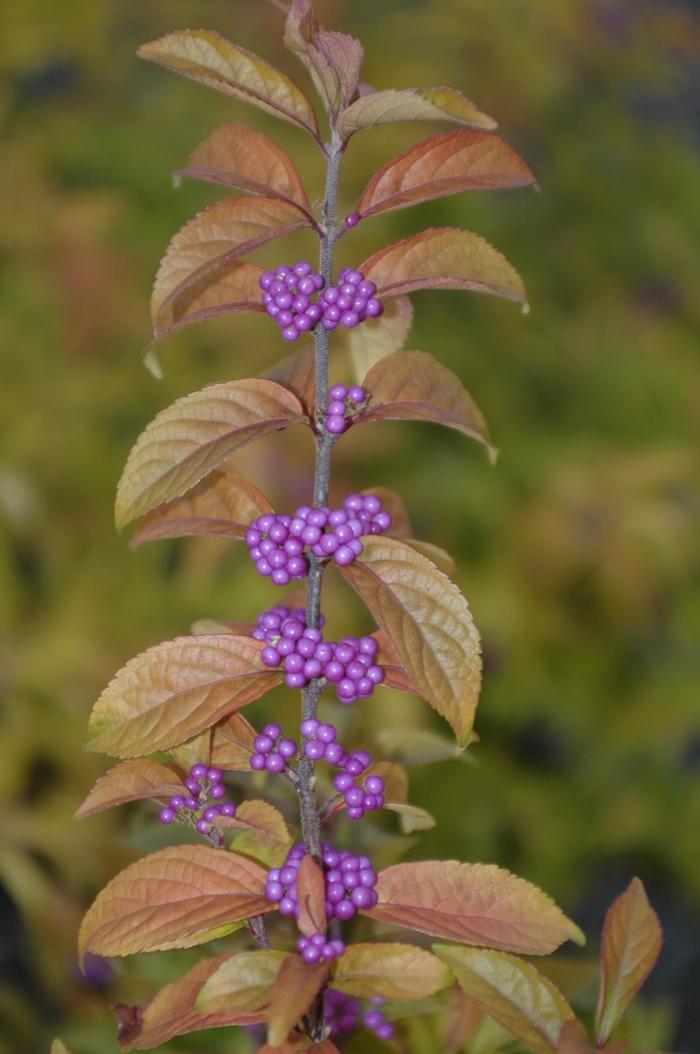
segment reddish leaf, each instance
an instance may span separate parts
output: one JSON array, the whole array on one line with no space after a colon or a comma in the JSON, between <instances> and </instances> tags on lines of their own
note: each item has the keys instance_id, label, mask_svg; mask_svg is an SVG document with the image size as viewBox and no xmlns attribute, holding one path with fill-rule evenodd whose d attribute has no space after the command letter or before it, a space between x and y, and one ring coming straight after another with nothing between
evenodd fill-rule
<instances>
[{"instance_id":1,"label":"reddish leaf","mask_svg":"<svg viewBox=\"0 0 700 1054\"><path fill-rule=\"evenodd\" d=\"M284 951L264 950L228 955L203 986L197 998L196 1005L200 1012L247 1012L259 1010L267 1005L271 988L287 955Z\"/></svg>"},{"instance_id":2,"label":"reddish leaf","mask_svg":"<svg viewBox=\"0 0 700 1054\"><path fill-rule=\"evenodd\" d=\"M213 728L212 733L211 764L224 770L231 771L250 771L249 759L254 750L253 741L257 733L253 727L241 713L234 713Z\"/></svg>"},{"instance_id":3,"label":"reddish leaf","mask_svg":"<svg viewBox=\"0 0 700 1054\"><path fill-rule=\"evenodd\" d=\"M269 912L273 907L264 896L266 872L260 866L244 857L199 845L182 845L164 849L140 860L126 868L101 891L83 919L79 936L79 948L81 959L88 953L104 956L121 956L149 951L191 947L231 932L249 917Z\"/></svg>"},{"instance_id":4,"label":"reddish leaf","mask_svg":"<svg viewBox=\"0 0 700 1054\"><path fill-rule=\"evenodd\" d=\"M95 784L75 814L75 819L81 819L127 802L143 799L155 799L181 795L188 796L188 792L175 771L152 760L141 759L127 761L117 765L105 773Z\"/></svg>"},{"instance_id":5,"label":"reddish leaf","mask_svg":"<svg viewBox=\"0 0 700 1054\"><path fill-rule=\"evenodd\" d=\"M235 450L264 435L306 420L302 405L293 393L272 381L261 379L245 379L214 384L183 397L157 415L140 436L130 453L117 490L115 514L118 527L187 492L226 460Z\"/></svg>"},{"instance_id":6,"label":"reddish leaf","mask_svg":"<svg viewBox=\"0 0 700 1054\"><path fill-rule=\"evenodd\" d=\"M342 328L336 332L337 340L344 344L348 350L355 375L359 382L371 368L384 357L400 350L404 347L413 320L413 309L409 297L396 296L385 301L383 315L376 319L366 319L362 325L349 329Z\"/></svg>"},{"instance_id":7,"label":"reddish leaf","mask_svg":"<svg viewBox=\"0 0 700 1054\"><path fill-rule=\"evenodd\" d=\"M337 963L332 981L332 987L355 997L364 998L378 997L389 1001L406 1002L427 998L452 984L451 972L430 952L411 945L395 943L351 944Z\"/></svg>"},{"instance_id":8,"label":"reddish leaf","mask_svg":"<svg viewBox=\"0 0 700 1054\"><path fill-rule=\"evenodd\" d=\"M130 542L132 549L150 541L187 536L210 536L242 539L253 520L262 515L273 511L269 502L250 482L231 473L216 471L211 473L183 497L157 507L144 518Z\"/></svg>"},{"instance_id":9,"label":"reddish leaf","mask_svg":"<svg viewBox=\"0 0 700 1054\"><path fill-rule=\"evenodd\" d=\"M611 906L606 916L602 937L600 991L596 1017L597 1043L601 1046L607 1041L657 961L664 940L658 917L649 904L643 884L636 876L625 891Z\"/></svg>"},{"instance_id":10,"label":"reddish leaf","mask_svg":"<svg viewBox=\"0 0 700 1054\"><path fill-rule=\"evenodd\" d=\"M257 1054L340 1054L339 1050L329 1039L316 1043L307 1036L296 1032L289 1040L280 1045L271 1046L267 1044L259 1050Z\"/></svg>"},{"instance_id":11,"label":"reddish leaf","mask_svg":"<svg viewBox=\"0 0 700 1054\"><path fill-rule=\"evenodd\" d=\"M277 197L297 205L308 213L310 206L300 174L288 153L267 136L243 124L231 124L216 129L192 153L185 168L174 173L175 178L187 177L211 182L257 195Z\"/></svg>"},{"instance_id":12,"label":"reddish leaf","mask_svg":"<svg viewBox=\"0 0 700 1054\"><path fill-rule=\"evenodd\" d=\"M323 963L313 966L307 965L298 955L288 955L270 992L270 1005L268 1013L268 1046L277 1048L286 1041L291 1031L301 1016L307 1012L326 981L329 970L328 965Z\"/></svg>"},{"instance_id":13,"label":"reddish leaf","mask_svg":"<svg viewBox=\"0 0 700 1054\"><path fill-rule=\"evenodd\" d=\"M297 920L298 927L302 934L308 937L318 933L326 933L327 923L325 905L325 882L323 874L320 868L311 857L307 855L303 858L298 871L296 886L299 912Z\"/></svg>"},{"instance_id":14,"label":"reddish leaf","mask_svg":"<svg viewBox=\"0 0 700 1054\"><path fill-rule=\"evenodd\" d=\"M435 861L394 865L381 872L376 889L379 905L364 914L381 921L467 944L478 945L530 955L549 954L567 939L585 943L581 932L544 893L524 880L492 865L462 864L455 861Z\"/></svg>"},{"instance_id":15,"label":"reddish leaf","mask_svg":"<svg viewBox=\"0 0 700 1054\"><path fill-rule=\"evenodd\" d=\"M490 130L496 128L496 122L477 108L474 103L457 90L449 87L425 87L412 89L370 91L359 98L340 114L337 124L337 131L345 140L361 129L389 123L413 121L449 121L475 128Z\"/></svg>"},{"instance_id":16,"label":"reddish leaf","mask_svg":"<svg viewBox=\"0 0 700 1054\"><path fill-rule=\"evenodd\" d=\"M384 685L395 690L415 695L420 695L419 689L415 682L402 665L399 656L390 641L385 634L380 631L372 635L378 640L380 647L376 662L384 669L385 675Z\"/></svg>"},{"instance_id":17,"label":"reddish leaf","mask_svg":"<svg viewBox=\"0 0 700 1054\"><path fill-rule=\"evenodd\" d=\"M230 42L215 32L203 30L186 30L171 33L153 42L141 46L136 53L142 58L156 63L172 71L200 82L237 99L254 104L267 112L296 124L318 138L316 118L310 102L303 93L288 77L248 50Z\"/></svg>"},{"instance_id":18,"label":"reddish leaf","mask_svg":"<svg viewBox=\"0 0 700 1054\"><path fill-rule=\"evenodd\" d=\"M363 274L377 285L379 297L390 297L405 294L422 289L450 289L467 290L499 296L527 306L527 297L521 278L504 256L484 239L474 233L453 228L433 228L382 249L359 266Z\"/></svg>"},{"instance_id":19,"label":"reddish leaf","mask_svg":"<svg viewBox=\"0 0 700 1054\"><path fill-rule=\"evenodd\" d=\"M285 45L298 56L308 71L321 98L330 115L335 115L352 101L357 93L363 49L359 41L346 34L328 31L320 27L315 17L311 0L292 0L285 28Z\"/></svg>"},{"instance_id":20,"label":"reddish leaf","mask_svg":"<svg viewBox=\"0 0 700 1054\"><path fill-rule=\"evenodd\" d=\"M591 1045L588 1040L584 1029L580 1022L576 1020L572 1020L565 1023L562 1029L556 1049L557 1054L597 1054L597 1048Z\"/></svg>"},{"instance_id":21,"label":"reddish leaf","mask_svg":"<svg viewBox=\"0 0 700 1054\"><path fill-rule=\"evenodd\" d=\"M195 621L190 628L193 636L228 634L236 636L250 636L252 631L255 627L255 623L221 619L203 618Z\"/></svg>"},{"instance_id":22,"label":"reddish leaf","mask_svg":"<svg viewBox=\"0 0 700 1054\"><path fill-rule=\"evenodd\" d=\"M418 144L402 155L390 161L373 176L363 192L355 210L363 217L402 208L421 202L472 189L506 189L535 183L534 177L524 160L500 137L483 131L463 130L434 136Z\"/></svg>"},{"instance_id":23,"label":"reddish leaf","mask_svg":"<svg viewBox=\"0 0 700 1054\"><path fill-rule=\"evenodd\" d=\"M180 744L261 696L281 682L283 674L265 668L259 657L265 643L250 638L220 635L180 638L154 646L128 662L117 674L100 696L92 711L88 727L88 749L123 757L139 757Z\"/></svg>"},{"instance_id":24,"label":"reddish leaf","mask_svg":"<svg viewBox=\"0 0 700 1054\"><path fill-rule=\"evenodd\" d=\"M458 986L454 986L449 995L449 1015L447 1019L443 1041L446 1054L467 1050L475 1037L483 1019L481 1012L474 1002L467 997Z\"/></svg>"},{"instance_id":25,"label":"reddish leaf","mask_svg":"<svg viewBox=\"0 0 700 1054\"><path fill-rule=\"evenodd\" d=\"M233 261L195 281L173 299L154 321L153 339L145 351L144 360L149 370L159 379L162 375L153 345L183 328L194 323L222 316L245 312L256 312L263 313L264 309L260 299L259 279L264 270L257 265L243 261Z\"/></svg>"},{"instance_id":26,"label":"reddish leaf","mask_svg":"<svg viewBox=\"0 0 700 1054\"><path fill-rule=\"evenodd\" d=\"M288 388L298 396L308 416L311 420L315 412L316 389L315 354L313 347L307 347L286 357L265 372L263 376Z\"/></svg>"}]
</instances>

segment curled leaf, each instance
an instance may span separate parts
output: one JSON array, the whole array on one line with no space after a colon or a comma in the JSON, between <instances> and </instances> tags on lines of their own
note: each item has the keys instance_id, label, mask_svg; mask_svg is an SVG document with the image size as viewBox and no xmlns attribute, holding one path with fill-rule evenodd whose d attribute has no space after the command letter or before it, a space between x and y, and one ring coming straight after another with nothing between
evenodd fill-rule
<instances>
[{"instance_id":1,"label":"curled leaf","mask_svg":"<svg viewBox=\"0 0 700 1054\"><path fill-rule=\"evenodd\" d=\"M496 122L477 108L474 103L457 90L449 87L425 87L413 89L371 91L359 98L340 114L337 124L337 131L345 140L361 129L389 123L436 120L453 122L475 128L490 130L496 128Z\"/></svg>"},{"instance_id":2,"label":"curled leaf","mask_svg":"<svg viewBox=\"0 0 700 1054\"><path fill-rule=\"evenodd\" d=\"M412 945L395 943L350 944L338 961L332 981L333 988L359 998L379 998L391 1001L406 1002L427 998L450 985L453 981L450 972L437 957L427 951Z\"/></svg>"},{"instance_id":3,"label":"curled leaf","mask_svg":"<svg viewBox=\"0 0 700 1054\"><path fill-rule=\"evenodd\" d=\"M268 1046L277 1047L283 1044L302 1015L306 1013L323 986L330 970L327 964L308 965L297 955L289 955L285 960L270 993L270 1002L268 1014Z\"/></svg>"},{"instance_id":4,"label":"curled leaf","mask_svg":"<svg viewBox=\"0 0 700 1054\"><path fill-rule=\"evenodd\" d=\"M179 795L187 797L188 793L176 772L165 766L149 759L139 759L126 761L111 768L97 781L75 814L75 819L82 819L113 807L135 800L164 798Z\"/></svg>"},{"instance_id":5,"label":"curled leaf","mask_svg":"<svg viewBox=\"0 0 700 1054\"><path fill-rule=\"evenodd\" d=\"M307 69L326 108L331 116L335 115L352 101L357 93L363 49L359 41L346 34L325 30L316 20L311 0L292 0L286 23L284 41L287 48L297 55Z\"/></svg>"},{"instance_id":6,"label":"curled leaf","mask_svg":"<svg viewBox=\"0 0 700 1054\"><path fill-rule=\"evenodd\" d=\"M307 854L302 860L298 870L296 885L297 894L298 912L297 924L301 933L308 937L318 933L326 933L327 923L325 905L325 879L319 865Z\"/></svg>"},{"instance_id":7,"label":"curled leaf","mask_svg":"<svg viewBox=\"0 0 700 1054\"><path fill-rule=\"evenodd\" d=\"M224 958L202 987L196 1000L196 1008L201 1013L227 1012L232 1013L248 1012L259 1010L267 1005L271 988L287 955L283 951L263 950L234 954Z\"/></svg>"},{"instance_id":8,"label":"curled leaf","mask_svg":"<svg viewBox=\"0 0 700 1054\"><path fill-rule=\"evenodd\" d=\"M224 829L233 831L235 836L234 845L236 852L250 856L270 867L281 867L292 843L292 839L281 813L267 802L253 799L241 802L234 819L219 818L216 824Z\"/></svg>"}]
</instances>

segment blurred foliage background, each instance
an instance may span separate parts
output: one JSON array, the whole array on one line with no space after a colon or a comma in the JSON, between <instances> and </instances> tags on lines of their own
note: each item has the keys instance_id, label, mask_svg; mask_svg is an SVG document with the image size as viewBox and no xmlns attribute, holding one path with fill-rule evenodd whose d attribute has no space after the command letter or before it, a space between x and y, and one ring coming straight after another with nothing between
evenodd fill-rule
<instances>
[{"instance_id":1,"label":"blurred foliage background","mask_svg":"<svg viewBox=\"0 0 700 1054\"><path fill-rule=\"evenodd\" d=\"M341 243L338 262L358 261L382 244L434 224L467 226L490 239L524 274L533 307L529 318L503 302L454 293L417 294L411 347L428 350L455 369L481 406L502 454L494 469L478 447L427 425L376 425L351 433L338 448L336 486L387 484L403 493L419 534L451 550L484 639L487 671L471 760L421 765L411 770L411 797L438 817L436 829L406 840L387 822L382 852L493 861L529 878L551 893L591 934L590 957L605 908L635 872L642 877L667 931L662 960L625 1032L645 1049L700 1050L697 986L700 969L699 494L698 490L700 211L697 125L700 39L698 6L669 0L318 0L323 21L359 35L367 47L365 79L379 87L453 83L477 101L533 166L543 190L464 195L364 223ZM174 337L162 351L163 382L144 372L140 352L149 335L148 292L161 252L180 223L217 196L205 185L170 186L169 174L217 124L243 119L266 131L293 152L315 197L321 192L321 159L297 130L133 59L137 45L174 28L211 27L260 53L306 82L281 45L281 15L263 0L11 0L0 7L2 162L0 166L0 343L2 354L0 485L0 1052L41 1053L59 1033L76 1054L116 1051L109 1003L137 1001L180 972L198 953L159 955L77 971L74 943L81 913L102 884L135 855L163 844L147 807L76 823L70 817L107 760L81 751L89 706L118 666L148 645L185 631L200 616L246 618L270 602L269 587L256 580L242 548L203 540L154 546L133 553L112 528L112 495L128 449L152 415L175 398L211 381L261 372L282 355L274 327L263 316L205 324ZM308 499L311 443L299 432L294 443L275 436L241 453L236 465L283 507ZM347 212L375 168L434 129L403 126L358 134L347 154L340 208ZM425 705L387 693L352 718L358 739L400 733L407 720L443 731ZM330 621L343 633L362 625L360 610L336 579L327 586ZM249 1040L213 1034L170 1043L171 1051L250 1050ZM310 241L260 253L263 262L312 251ZM257 712L294 714L292 699L281 693ZM435 1049L416 1032L411 1050Z\"/></svg>"}]
</instances>

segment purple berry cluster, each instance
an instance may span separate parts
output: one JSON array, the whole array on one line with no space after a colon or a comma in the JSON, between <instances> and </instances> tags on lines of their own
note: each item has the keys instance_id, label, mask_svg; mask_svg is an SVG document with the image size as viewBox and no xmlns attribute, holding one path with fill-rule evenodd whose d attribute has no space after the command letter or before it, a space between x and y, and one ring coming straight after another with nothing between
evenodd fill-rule
<instances>
[{"instance_id":1,"label":"purple berry cluster","mask_svg":"<svg viewBox=\"0 0 700 1054\"><path fill-rule=\"evenodd\" d=\"M374 1032L378 1039L387 1041L394 1037L395 1031L394 1025L387 1021L383 1013L378 1009L384 1000L375 997L370 1001L374 1007L362 1014L360 1001L354 997L345 994L331 988L326 988L324 996L324 1019L330 1030L330 1039L337 1040L348 1037L360 1028L361 1024Z\"/></svg>"},{"instance_id":2,"label":"purple berry cluster","mask_svg":"<svg viewBox=\"0 0 700 1054\"><path fill-rule=\"evenodd\" d=\"M345 952L345 946L342 940L338 939L328 940L327 936L321 933L317 933L307 937L301 937L297 942L296 946L304 962L311 965L331 961L340 957Z\"/></svg>"},{"instance_id":3,"label":"purple berry cluster","mask_svg":"<svg viewBox=\"0 0 700 1054\"><path fill-rule=\"evenodd\" d=\"M336 918L342 921L348 921L361 909L369 909L376 905L378 897L374 890L377 880L377 875L366 856L358 856L346 850L338 852L329 845L322 845L322 861L326 886L326 914L328 919ZM290 849L283 867L271 869L268 873L264 895L272 903L278 904L280 914L294 918L298 914L296 882L298 869L307 850L303 844L297 844Z\"/></svg>"},{"instance_id":4,"label":"purple berry cluster","mask_svg":"<svg viewBox=\"0 0 700 1054\"><path fill-rule=\"evenodd\" d=\"M272 773L280 773L284 771L289 761L296 755L298 747L294 740L281 738L281 730L278 725L271 723L264 727L263 732L257 735L253 742L254 751L250 759L250 768L255 771L265 770Z\"/></svg>"},{"instance_id":5,"label":"purple berry cluster","mask_svg":"<svg viewBox=\"0 0 700 1054\"><path fill-rule=\"evenodd\" d=\"M338 273L338 284L327 288L320 294L319 303L322 309L321 323L326 330L332 330L341 325L346 328L353 328L367 319L380 317L384 310L382 303L376 296L377 288L374 282L365 280L361 272L350 268L345 268Z\"/></svg>"},{"instance_id":6,"label":"purple berry cluster","mask_svg":"<svg viewBox=\"0 0 700 1054\"><path fill-rule=\"evenodd\" d=\"M236 807L232 801L222 802L227 792L222 780L223 776L221 770L198 763L191 767L189 775L183 783L191 796L173 796L169 801L167 806L160 811L159 818L161 823L167 825L177 822L184 822L194 826L199 833L206 835L211 834L213 824L217 817L235 817Z\"/></svg>"},{"instance_id":7,"label":"purple berry cluster","mask_svg":"<svg viewBox=\"0 0 700 1054\"><path fill-rule=\"evenodd\" d=\"M323 316L323 310L318 303L312 303L311 297L321 290L325 284L321 275L314 272L311 263L301 260L291 266L281 265L274 271L264 272L258 281L262 292L262 302L268 315L276 321L285 340L291 342L296 341L302 333L313 329Z\"/></svg>"},{"instance_id":8,"label":"purple berry cluster","mask_svg":"<svg viewBox=\"0 0 700 1054\"><path fill-rule=\"evenodd\" d=\"M307 738L304 747L304 755L314 760L325 760L342 770L333 778L333 787L344 796L348 819L361 819L366 812L382 808L384 804L384 780L376 775L367 776L362 787L356 781L370 767L372 759L366 751L359 750L348 754L337 741L337 733L334 725L321 723L315 719L308 719L301 724L301 732Z\"/></svg>"},{"instance_id":9,"label":"purple berry cluster","mask_svg":"<svg viewBox=\"0 0 700 1054\"><path fill-rule=\"evenodd\" d=\"M369 400L369 394L364 388L357 386L349 387L339 384L333 387L330 392L330 399L325 412L326 416L325 425L327 431L332 435L340 435L345 432L352 422L352 416Z\"/></svg>"}]
</instances>

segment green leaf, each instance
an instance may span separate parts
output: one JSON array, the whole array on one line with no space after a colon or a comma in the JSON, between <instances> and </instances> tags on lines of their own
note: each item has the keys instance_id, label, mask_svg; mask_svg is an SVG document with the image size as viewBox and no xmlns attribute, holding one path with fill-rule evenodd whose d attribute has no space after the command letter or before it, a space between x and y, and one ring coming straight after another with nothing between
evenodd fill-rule
<instances>
[{"instance_id":1,"label":"green leaf","mask_svg":"<svg viewBox=\"0 0 700 1054\"><path fill-rule=\"evenodd\" d=\"M438 120L454 122L476 128L490 130L496 128L496 122L477 108L474 103L457 90L449 87L425 87L413 89L371 91L358 99L340 114L337 124L338 133L346 139L361 129L389 123Z\"/></svg>"},{"instance_id":2,"label":"green leaf","mask_svg":"<svg viewBox=\"0 0 700 1054\"><path fill-rule=\"evenodd\" d=\"M284 951L263 950L240 953L226 957L201 988L196 1001L196 1009L201 1013L231 1012L235 1013L259 1010L267 1005L271 988L287 955Z\"/></svg>"},{"instance_id":3,"label":"green leaf","mask_svg":"<svg viewBox=\"0 0 700 1054\"><path fill-rule=\"evenodd\" d=\"M281 867L292 844L292 839L281 813L271 805L264 801L254 799L241 802L234 819L218 818L217 823L222 829L230 831L234 834L234 848L236 852L250 856L270 867Z\"/></svg>"},{"instance_id":4,"label":"green leaf","mask_svg":"<svg viewBox=\"0 0 700 1054\"><path fill-rule=\"evenodd\" d=\"M375 997L397 1002L408 1002L426 998L447 987L453 982L448 969L431 953L413 945L394 943L350 944L338 962L331 983L333 988L359 998L371 998Z\"/></svg>"},{"instance_id":5,"label":"green leaf","mask_svg":"<svg viewBox=\"0 0 700 1054\"><path fill-rule=\"evenodd\" d=\"M400 819L401 827L404 833L412 833L416 831L432 829L436 824L434 817L424 809L415 806L408 803L387 801L386 800L384 808L399 815Z\"/></svg>"}]
</instances>

